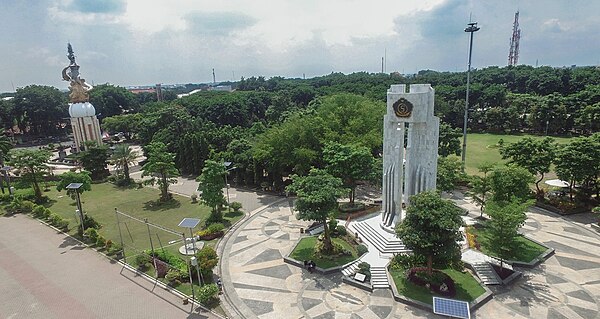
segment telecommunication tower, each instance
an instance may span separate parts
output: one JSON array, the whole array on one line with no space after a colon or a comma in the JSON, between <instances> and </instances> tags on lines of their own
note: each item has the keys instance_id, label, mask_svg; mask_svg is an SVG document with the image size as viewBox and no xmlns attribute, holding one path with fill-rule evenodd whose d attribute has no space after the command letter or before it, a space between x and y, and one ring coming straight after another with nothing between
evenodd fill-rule
<instances>
[{"instance_id":1,"label":"telecommunication tower","mask_svg":"<svg viewBox=\"0 0 600 319\"><path fill-rule=\"evenodd\" d=\"M510 40L510 49L508 59L508 66L514 66L518 64L519 50L519 46L521 29L519 28L519 24L518 20L519 16L519 11L516 11L513 26L513 31L512 36Z\"/></svg>"}]
</instances>

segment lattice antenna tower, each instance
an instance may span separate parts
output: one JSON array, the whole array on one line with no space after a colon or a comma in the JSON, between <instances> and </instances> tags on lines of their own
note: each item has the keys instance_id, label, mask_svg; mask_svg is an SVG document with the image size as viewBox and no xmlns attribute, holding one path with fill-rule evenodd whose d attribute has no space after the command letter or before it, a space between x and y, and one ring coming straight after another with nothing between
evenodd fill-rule
<instances>
[{"instance_id":1,"label":"lattice antenna tower","mask_svg":"<svg viewBox=\"0 0 600 319\"><path fill-rule=\"evenodd\" d=\"M521 30L519 27L518 17L519 19L519 11L516 11L513 26L513 31L512 36L510 40L510 49L508 59L508 66L514 66L518 64L519 52L519 46Z\"/></svg>"}]
</instances>

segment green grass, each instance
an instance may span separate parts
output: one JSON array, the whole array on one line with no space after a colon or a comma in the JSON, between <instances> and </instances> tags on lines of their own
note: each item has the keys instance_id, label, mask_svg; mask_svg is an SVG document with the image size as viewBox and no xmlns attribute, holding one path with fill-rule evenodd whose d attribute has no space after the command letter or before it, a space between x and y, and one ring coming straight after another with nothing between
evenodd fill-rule
<instances>
[{"instance_id":1,"label":"green grass","mask_svg":"<svg viewBox=\"0 0 600 319\"><path fill-rule=\"evenodd\" d=\"M519 248L514 251L511 259L515 261L526 262L530 262L532 261L546 251L546 248L530 240L523 236L518 236L516 240L518 241ZM471 228L473 234L477 234L477 240L480 244L481 251L486 254L492 256L496 256L495 254L489 251L489 234L485 228L475 228Z\"/></svg>"},{"instance_id":2,"label":"green grass","mask_svg":"<svg viewBox=\"0 0 600 319\"><path fill-rule=\"evenodd\" d=\"M200 218L203 222L209 216L210 210L207 206L192 204L190 198L175 195L172 202L160 205L156 203L159 196L159 191L153 188L144 187L140 189L132 188L120 188L108 183L92 184L92 191L81 194L82 206L85 212L99 222L102 226L98 233L116 243L120 242L119 230L116 220L115 208L122 212L142 220L146 219L151 223L156 224L180 233L184 231L189 238L189 230L178 227L179 222L185 217ZM137 250L149 249L151 245L146 225L120 216L121 230L126 247L133 248ZM64 192L58 192L54 189L43 194L50 198L50 203L46 205L54 212L69 220L71 229L70 233L74 234L79 223L75 215L76 203ZM169 241L181 239L181 235L174 235L164 231L151 228L152 245L156 248L162 246L176 252L181 242L169 245ZM233 223L241 218L244 214L232 215L225 214L226 223ZM194 230L200 230L199 226Z\"/></svg>"},{"instance_id":3,"label":"green grass","mask_svg":"<svg viewBox=\"0 0 600 319\"><path fill-rule=\"evenodd\" d=\"M461 300L470 302L485 293L485 290L469 272L463 273L453 269L443 269L442 271L448 275L454 280L457 294L451 299ZM403 270L390 269L390 273L393 279L397 289L400 294L412 299L420 301L427 304L432 305L432 297L439 296L428 289L414 284L405 278L405 271Z\"/></svg>"},{"instance_id":4,"label":"green grass","mask_svg":"<svg viewBox=\"0 0 600 319\"><path fill-rule=\"evenodd\" d=\"M343 248L352 252L352 256L342 256L333 260L325 258L317 258L314 254L314 248L317 242L317 236L312 236L310 237L306 237L300 240L298 244L291 253L290 257L299 261L310 260L314 261L317 266L321 268L329 268L343 265L358 258L358 254L355 247L354 247L344 240L337 238L333 238L333 242L342 245Z\"/></svg>"},{"instance_id":5,"label":"green grass","mask_svg":"<svg viewBox=\"0 0 600 319\"><path fill-rule=\"evenodd\" d=\"M505 143L514 143L526 137L531 137L535 139L542 139L546 136L526 135L528 134L516 135L486 134L472 133L467 135L466 169L466 173L472 175L478 174L477 166L485 162L496 163L504 163L499 152L497 145L501 138ZM557 143L562 144L569 142L571 138L553 137Z\"/></svg>"}]
</instances>

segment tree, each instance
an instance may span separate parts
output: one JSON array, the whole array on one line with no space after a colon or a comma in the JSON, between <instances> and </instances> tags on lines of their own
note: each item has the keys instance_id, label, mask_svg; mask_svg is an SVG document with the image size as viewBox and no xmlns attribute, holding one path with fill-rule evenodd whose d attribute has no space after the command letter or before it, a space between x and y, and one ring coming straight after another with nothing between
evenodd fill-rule
<instances>
[{"instance_id":1,"label":"tree","mask_svg":"<svg viewBox=\"0 0 600 319\"><path fill-rule=\"evenodd\" d=\"M94 87L90 92L90 103L94 105L97 111L97 114L104 118L105 117L109 117L120 114L124 111L130 110L136 107L137 102L135 96L125 88L111 85L112 84L101 84Z\"/></svg>"},{"instance_id":2,"label":"tree","mask_svg":"<svg viewBox=\"0 0 600 319\"><path fill-rule=\"evenodd\" d=\"M358 180L366 180L370 178L373 172L375 161L368 148L363 146L349 145L345 145L333 142L325 145L323 152L323 157L325 161L327 171L334 176L342 179L344 186L350 189L349 196L350 204L354 206L355 196L355 192Z\"/></svg>"},{"instance_id":3,"label":"tree","mask_svg":"<svg viewBox=\"0 0 600 319\"><path fill-rule=\"evenodd\" d=\"M68 107L66 97L64 94L54 87L35 85L31 85L24 88L17 89L14 99L13 98L15 116L20 129L24 132L29 131L35 135L43 134L46 135L51 135L59 131L59 125L68 114Z\"/></svg>"},{"instance_id":4,"label":"tree","mask_svg":"<svg viewBox=\"0 0 600 319\"><path fill-rule=\"evenodd\" d=\"M35 150L22 149L18 150L12 150L9 154L9 162L20 174L25 182L31 183L37 202L39 203L43 201L42 191L39 184L44 178L48 170L46 163L50 158L51 154L47 151L43 150Z\"/></svg>"},{"instance_id":5,"label":"tree","mask_svg":"<svg viewBox=\"0 0 600 319\"><path fill-rule=\"evenodd\" d=\"M405 219L396 226L396 233L403 243L416 254L425 256L427 259L428 274L432 274L434 260L437 263L447 264L448 262L456 252L458 248L457 242L463 239L459 230L462 224L461 210L450 201L442 199L439 194L433 191L427 191L410 197L410 204L407 209Z\"/></svg>"},{"instance_id":6,"label":"tree","mask_svg":"<svg viewBox=\"0 0 600 319\"><path fill-rule=\"evenodd\" d=\"M529 184L534 180L533 176L529 171L524 168L516 166L496 166L491 171L489 175L489 181L492 192L492 200L497 203L510 202L514 196L515 197L523 202L529 198L531 192Z\"/></svg>"},{"instance_id":7,"label":"tree","mask_svg":"<svg viewBox=\"0 0 600 319\"><path fill-rule=\"evenodd\" d=\"M82 152L79 156L79 160L80 160L84 169L90 172L92 180L101 180L105 178L110 174L107 168L108 160L109 157L108 152L108 148L104 145L100 146L93 142L86 142L86 150Z\"/></svg>"},{"instance_id":8,"label":"tree","mask_svg":"<svg viewBox=\"0 0 600 319\"><path fill-rule=\"evenodd\" d=\"M211 160L207 160L201 174L197 180L199 183L198 190L200 193L200 198L203 203L211 208L211 216L209 217L209 221L214 222L220 222L223 218L219 208L222 204L224 200L223 189L225 187L224 176L226 173L225 166L221 163Z\"/></svg>"},{"instance_id":9,"label":"tree","mask_svg":"<svg viewBox=\"0 0 600 319\"><path fill-rule=\"evenodd\" d=\"M532 174L541 176L535 183L538 196L543 193L538 184L544 179L544 174L550 172L550 167L555 158L556 146L554 139L548 137L540 140L539 140L528 137L522 139L515 143L504 145L500 148L500 153L504 159L509 159L509 162L515 164L528 170Z\"/></svg>"},{"instance_id":10,"label":"tree","mask_svg":"<svg viewBox=\"0 0 600 319\"><path fill-rule=\"evenodd\" d=\"M570 198L573 202L573 188L576 183L580 184L586 192L591 192L593 185L597 183L597 179L600 174L600 134L596 134L589 137L575 138L571 143L562 146L558 149L556 159L554 163L557 176L561 179L569 182Z\"/></svg>"},{"instance_id":11,"label":"tree","mask_svg":"<svg viewBox=\"0 0 600 319\"><path fill-rule=\"evenodd\" d=\"M493 164L486 162L478 165L478 171L484 175L482 176L472 176L471 185L471 192L473 200L480 206L480 217L482 217L484 211L488 196L492 189L490 183L488 173L493 169Z\"/></svg>"},{"instance_id":12,"label":"tree","mask_svg":"<svg viewBox=\"0 0 600 319\"><path fill-rule=\"evenodd\" d=\"M461 154L461 143L460 138L462 134L459 129L452 128L449 124L442 122L439 128L439 137L438 154L443 157L446 157L453 154L453 155L460 156Z\"/></svg>"},{"instance_id":13,"label":"tree","mask_svg":"<svg viewBox=\"0 0 600 319\"><path fill-rule=\"evenodd\" d=\"M437 187L440 191L451 192L456 186L457 182L462 179L462 174L461 172L462 164L457 157L438 157L437 181L436 182Z\"/></svg>"},{"instance_id":14,"label":"tree","mask_svg":"<svg viewBox=\"0 0 600 319\"><path fill-rule=\"evenodd\" d=\"M196 253L196 257L202 274L205 275L211 275L214 268L217 264L219 259L216 252L213 248L209 246L205 246Z\"/></svg>"},{"instance_id":15,"label":"tree","mask_svg":"<svg viewBox=\"0 0 600 319\"><path fill-rule=\"evenodd\" d=\"M338 206L337 200L344 192L341 179L328 174L326 171L312 168L307 176L292 175L292 184L289 185L286 190L297 194L297 200L295 201L294 208L298 213L298 219L311 221L309 220L317 221L323 224L324 230L322 254L334 253L334 248L331 239L331 230L326 222L328 217Z\"/></svg>"},{"instance_id":16,"label":"tree","mask_svg":"<svg viewBox=\"0 0 600 319\"><path fill-rule=\"evenodd\" d=\"M81 195L85 191L91 191L92 180L90 176L90 173L86 171L82 171L78 173L69 171L59 175L59 182L56 187L57 191L61 191L65 189L69 184L74 183L79 183L84 184L77 190ZM68 190L68 194L70 194L72 190Z\"/></svg>"},{"instance_id":17,"label":"tree","mask_svg":"<svg viewBox=\"0 0 600 319\"><path fill-rule=\"evenodd\" d=\"M152 177L145 182L152 185L157 184L161 192L160 201L165 202L171 200L172 196L168 192L169 185L178 182L175 177L179 176L179 172L176 167L174 161L174 154L167 152L166 145L161 142L153 142L148 145L145 148L147 155L147 162L142 168L143 173L141 177L150 176Z\"/></svg>"},{"instance_id":18,"label":"tree","mask_svg":"<svg viewBox=\"0 0 600 319\"><path fill-rule=\"evenodd\" d=\"M12 141L7 137L4 135L0 135L0 168L5 166L5 158L8 154L13 145ZM4 194L4 181L0 181L0 187L3 194ZM3 178L7 180L8 178L8 173L4 170Z\"/></svg>"},{"instance_id":19,"label":"tree","mask_svg":"<svg viewBox=\"0 0 600 319\"><path fill-rule=\"evenodd\" d=\"M523 202L519 199L514 197L509 202L499 203L490 200L486 208L486 212L491 218L486 225L489 235L489 244L488 249L495 255L501 259L501 268L503 260L511 258L518 248L517 236L521 236L518 231L524 224L527 218L526 213L527 207L533 204L531 201Z\"/></svg>"},{"instance_id":20,"label":"tree","mask_svg":"<svg viewBox=\"0 0 600 319\"><path fill-rule=\"evenodd\" d=\"M117 170L122 170L123 174L123 178L128 184L131 180L129 173L129 165L133 164L136 159L139 155L137 151L131 150L128 144L118 144L115 148L111 157L111 164L113 164Z\"/></svg>"},{"instance_id":21,"label":"tree","mask_svg":"<svg viewBox=\"0 0 600 319\"><path fill-rule=\"evenodd\" d=\"M140 131L141 122L143 117L142 114L137 113L135 114L129 114L117 115L109 117L104 118L102 122L102 128L107 131L111 133L123 132L125 136L128 140L132 138L136 134Z\"/></svg>"}]
</instances>

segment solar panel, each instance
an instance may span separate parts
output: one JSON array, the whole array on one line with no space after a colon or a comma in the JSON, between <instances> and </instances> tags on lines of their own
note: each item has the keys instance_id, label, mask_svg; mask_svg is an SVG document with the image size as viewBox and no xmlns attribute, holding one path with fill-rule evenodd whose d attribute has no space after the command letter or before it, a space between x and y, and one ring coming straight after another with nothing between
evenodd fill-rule
<instances>
[{"instance_id":1,"label":"solar panel","mask_svg":"<svg viewBox=\"0 0 600 319\"><path fill-rule=\"evenodd\" d=\"M433 297L433 312L436 314L448 316L457 318L470 319L470 311L468 302L437 297Z\"/></svg>"},{"instance_id":2,"label":"solar panel","mask_svg":"<svg viewBox=\"0 0 600 319\"><path fill-rule=\"evenodd\" d=\"M201 219L191 218L184 218L180 223L178 226L180 227L189 228L193 228L197 226L199 224L200 220Z\"/></svg>"}]
</instances>

